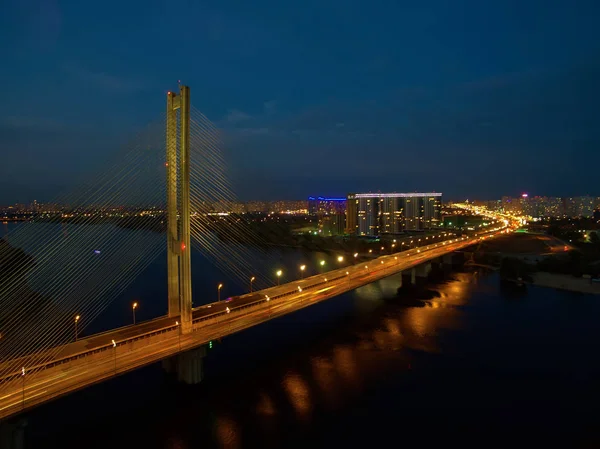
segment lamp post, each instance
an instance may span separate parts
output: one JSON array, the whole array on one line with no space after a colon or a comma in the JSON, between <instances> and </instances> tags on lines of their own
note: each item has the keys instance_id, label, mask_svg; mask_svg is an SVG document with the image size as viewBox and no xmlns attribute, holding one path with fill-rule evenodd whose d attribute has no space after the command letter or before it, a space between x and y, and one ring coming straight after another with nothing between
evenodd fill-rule
<instances>
[{"instance_id":1,"label":"lamp post","mask_svg":"<svg viewBox=\"0 0 600 449\"><path fill-rule=\"evenodd\" d=\"M325 264L325 261L323 260L320 261L321 273L323 272L323 268Z\"/></svg>"},{"instance_id":2,"label":"lamp post","mask_svg":"<svg viewBox=\"0 0 600 449\"><path fill-rule=\"evenodd\" d=\"M76 315L74 319L75 331L75 341L77 341L78 337L78 321L80 320L80 316L78 315Z\"/></svg>"},{"instance_id":3,"label":"lamp post","mask_svg":"<svg viewBox=\"0 0 600 449\"><path fill-rule=\"evenodd\" d=\"M114 366L115 374L117 370L116 353L116 349L117 345L114 339L113 338L112 342L114 350Z\"/></svg>"},{"instance_id":4,"label":"lamp post","mask_svg":"<svg viewBox=\"0 0 600 449\"><path fill-rule=\"evenodd\" d=\"M306 269L306 265L301 265L299 268L301 272L301 279L303 279L304 270Z\"/></svg>"},{"instance_id":5,"label":"lamp post","mask_svg":"<svg viewBox=\"0 0 600 449\"><path fill-rule=\"evenodd\" d=\"M255 278L253 275L250 279L250 293L252 293L253 289L253 282L255 279Z\"/></svg>"},{"instance_id":6,"label":"lamp post","mask_svg":"<svg viewBox=\"0 0 600 449\"><path fill-rule=\"evenodd\" d=\"M181 327L178 321L176 321L176 325L178 326L178 343L179 351L181 351Z\"/></svg>"},{"instance_id":7,"label":"lamp post","mask_svg":"<svg viewBox=\"0 0 600 449\"><path fill-rule=\"evenodd\" d=\"M282 274L282 270L278 270L276 273L277 279L277 284L279 287L280 283L280 278Z\"/></svg>"},{"instance_id":8,"label":"lamp post","mask_svg":"<svg viewBox=\"0 0 600 449\"><path fill-rule=\"evenodd\" d=\"M22 367L22 381L23 379L22 386L22 408L24 411L25 405L25 367Z\"/></svg>"},{"instance_id":9,"label":"lamp post","mask_svg":"<svg viewBox=\"0 0 600 449\"><path fill-rule=\"evenodd\" d=\"M139 303L135 302L132 305L132 307L133 323L135 326L136 322L136 317L135 312L137 308L138 304Z\"/></svg>"},{"instance_id":10,"label":"lamp post","mask_svg":"<svg viewBox=\"0 0 600 449\"><path fill-rule=\"evenodd\" d=\"M344 261L344 257L342 256L338 256L337 261L338 259L338 262L342 263Z\"/></svg>"},{"instance_id":11,"label":"lamp post","mask_svg":"<svg viewBox=\"0 0 600 449\"><path fill-rule=\"evenodd\" d=\"M218 302L220 302L220 292L223 286L223 285L221 282L218 286L217 290L218 294Z\"/></svg>"}]
</instances>

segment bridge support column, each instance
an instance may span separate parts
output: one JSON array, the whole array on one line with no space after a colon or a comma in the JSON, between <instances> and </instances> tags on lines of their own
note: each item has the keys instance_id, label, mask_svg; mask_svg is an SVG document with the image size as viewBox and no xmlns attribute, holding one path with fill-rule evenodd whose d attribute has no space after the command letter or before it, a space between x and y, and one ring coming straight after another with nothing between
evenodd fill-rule
<instances>
[{"instance_id":1,"label":"bridge support column","mask_svg":"<svg viewBox=\"0 0 600 449\"><path fill-rule=\"evenodd\" d=\"M180 316L182 334L186 334L192 332L192 300L191 281L190 210L190 87L181 85L179 94L172 92L167 93L166 145L167 151L166 165L167 169L167 226L168 312L170 317ZM178 108L180 129L179 144L179 159L177 155L177 112ZM180 185L178 181L178 172L180 176ZM178 208L178 198L180 203Z\"/></svg>"},{"instance_id":2,"label":"bridge support column","mask_svg":"<svg viewBox=\"0 0 600 449\"><path fill-rule=\"evenodd\" d=\"M180 91L181 102L180 107L181 149L180 147L181 177L181 241L182 239L180 262L181 319L182 323L182 333L186 334L192 332L192 314L191 257L190 226L190 218L191 214L190 205L190 90L188 86L181 86Z\"/></svg>"},{"instance_id":3,"label":"bridge support column","mask_svg":"<svg viewBox=\"0 0 600 449\"><path fill-rule=\"evenodd\" d=\"M446 255L442 256L442 263L447 266L452 266L453 262L453 260L452 253L448 254L444 254Z\"/></svg>"},{"instance_id":4,"label":"bridge support column","mask_svg":"<svg viewBox=\"0 0 600 449\"><path fill-rule=\"evenodd\" d=\"M180 246L179 237L178 216L177 212L178 208L177 202L178 194L177 171L177 110L180 98L173 92L168 92L167 97L166 132L166 171L167 201L167 274L168 308L168 316L173 317L180 315L179 265L179 250Z\"/></svg>"},{"instance_id":5,"label":"bridge support column","mask_svg":"<svg viewBox=\"0 0 600 449\"><path fill-rule=\"evenodd\" d=\"M163 360L163 368L169 373L174 373L178 381L191 385L200 383L203 378L203 359L206 354L206 348L202 345L201 347L179 354L168 359Z\"/></svg>"},{"instance_id":6,"label":"bridge support column","mask_svg":"<svg viewBox=\"0 0 600 449\"><path fill-rule=\"evenodd\" d=\"M425 280L430 274L432 270L432 263L424 263L413 268L406 274L408 280L408 273L410 274L410 284L413 286L417 285L421 281Z\"/></svg>"},{"instance_id":7,"label":"bridge support column","mask_svg":"<svg viewBox=\"0 0 600 449\"><path fill-rule=\"evenodd\" d=\"M432 267L431 263L425 263L417 266L416 269L416 276L420 278L427 278L431 272L432 271Z\"/></svg>"},{"instance_id":8,"label":"bridge support column","mask_svg":"<svg viewBox=\"0 0 600 449\"><path fill-rule=\"evenodd\" d=\"M25 428L28 422L22 418L21 419L4 421L0 423L0 448L5 449L23 449L25 446Z\"/></svg>"}]
</instances>

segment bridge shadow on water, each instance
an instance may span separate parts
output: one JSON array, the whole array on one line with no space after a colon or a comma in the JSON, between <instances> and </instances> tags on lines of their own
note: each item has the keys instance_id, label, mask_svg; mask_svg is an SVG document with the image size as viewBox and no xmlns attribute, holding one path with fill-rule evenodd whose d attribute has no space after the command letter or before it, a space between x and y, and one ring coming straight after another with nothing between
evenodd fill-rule
<instances>
[{"instance_id":1,"label":"bridge shadow on water","mask_svg":"<svg viewBox=\"0 0 600 449\"><path fill-rule=\"evenodd\" d=\"M197 386L176 385L157 364L90 388L35 410L28 415L27 448L100 448L265 448L394 447L406 444L434 447L456 445L463 447L522 447L557 442L564 437L568 447L583 447L593 437L597 415L593 406L600 394L593 380L600 371L598 360L577 360L591 348L586 341L600 336L592 322L580 320L600 308L584 300L577 307L560 295L529 295L520 302L506 301L499 291L497 275L455 273L422 289L397 292L399 280L396 275L214 343L205 360L205 381ZM566 307L591 334L582 339L573 335L576 324L558 319ZM542 342L558 341L567 346L538 349ZM542 301L553 311L544 315L538 304ZM563 365L579 361L577 373Z\"/></svg>"}]
</instances>

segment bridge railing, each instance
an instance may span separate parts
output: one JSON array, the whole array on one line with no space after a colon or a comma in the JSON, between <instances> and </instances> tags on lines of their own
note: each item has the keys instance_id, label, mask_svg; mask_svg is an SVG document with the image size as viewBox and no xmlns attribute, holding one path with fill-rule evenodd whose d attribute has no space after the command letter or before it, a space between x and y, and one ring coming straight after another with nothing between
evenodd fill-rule
<instances>
[{"instance_id":1,"label":"bridge railing","mask_svg":"<svg viewBox=\"0 0 600 449\"><path fill-rule=\"evenodd\" d=\"M22 390L23 400L21 405L15 403L0 409L0 418L16 411L31 407L49 399L41 393L25 396L25 386L34 383L67 382L72 376L59 377L56 381L56 373L47 371L51 367L61 367L63 373L72 373L76 378L75 382L71 382L61 390L53 388L49 396L56 397L69 392L160 359L195 347L211 338L218 338L271 319L272 311L280 308L276 314L288 313L282 302L267 303L299 292L293 288L275 295L267 301L266 297L250 303L232 307L228 311L221 311L212 315L209 320L196 319L193 334L181 334L178 324L170 325L129 338L75 354L42 365L29 368L23 377L21 372L4 378L4 387L10 386L12 392L3 397L15 396ZM326 273L302 280L309 282L302 290L310 290L343 278L353 279L345 273L351 270L369 276L378 273L380 278L397 272L397 261L402 252L394 255L380 257L382 264L371 264L371 269L363 271L364 263L332 270L326 280ZM225 329L211 327L229 320L225 315L261 305L268 305L269 316L259 317L251 323L229 318L230 325ZM352 288L349 284L339 284L331 291L315 299L320 301ZM460 247L472 244L472 240L463 238L452 240ZM411 260L410 266L423 263L423 259ZM437 253L428 258L439 257ZM85 364L78 363L85 358ZM429 254L423 253L426 259Z\"/></svg>"},{"instance_id":2,"label":"bridge railing","mask_svg":"<svg viewBox=\"0 0 600 449\"><path fill-rule=\"evenodd\" d=\"M0 385L15 379L19 379L22 375L22 368L25 368L27 374L31 374L62 365L69 364L74 361L100 354L115 348L122 347L126 345L133 345L137 342L179 329L179 324L174 324L139 334L135 336L102 345L90 350L86 350L37 365L19 368L15 366L13 373L3 376L0 380ZM298 293L297 287L271 296L258 299L252 302L236 306L194 319L193 324L214 320L230 313L239 311ZM361 263L330 271L329 273L343 272L340 275L326 278L327 273L318 274L296 282L303 284L302 290L310 290L333 281L338 280L347 276L344 272L349 270L360 271L365 264ZM384 259L388 260L392 257L397 257L405 253L414 252L414 249L390 255L381 256L376 259L384 263ZM373 264L370 273L383 269L394 268L389 266L379 267ZM88 338L111 334L114 330L92 335ZM445 242L453 242L464 241L464 238L449 239ZM279 290L279 286L261 291ZM133 327L130 325L119 328L121 330ZM306 285L306 283L318 279L318 281ZM149 321L164 319L163 316ZM206 306L202 306L195 309L199 309Z\"/></svg>"}]
</instances>

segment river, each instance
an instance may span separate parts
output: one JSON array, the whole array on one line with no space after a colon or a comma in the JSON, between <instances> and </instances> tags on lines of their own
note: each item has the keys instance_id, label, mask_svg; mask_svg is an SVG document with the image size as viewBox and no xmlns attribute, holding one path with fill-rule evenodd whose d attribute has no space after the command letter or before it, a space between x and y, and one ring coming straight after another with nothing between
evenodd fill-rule
<instances>
[{"instance_id":1,"label":"river","mask_svg":"<svg viewBox=\"0 0 600 449\"><path fill-rule=\"evenodd\" d=\"M34 410L27 415L26 448L264 448L399 447L403 445L426 447L596 447L600 442L598 426L600 359L598 355L600 301L595 297L532 287L522 294L501 288L496 274L458 272L430 287L440 293L422 307L404 307L394 298L399 279L393 276L217 342L205 360L205 382L196 386L177 385L167 378L158 364L87 389ZM107 322L118 322L128 295L142 295L146 309L160 309L165 303L159 273L165 267L161 258L148 268L121 301L105 311ZM205 274L195 281L195 291L219 281L221 277L208 266L194 272ZM196 256L196 267L206 262Z\"/></svg>"}]
</instances>

